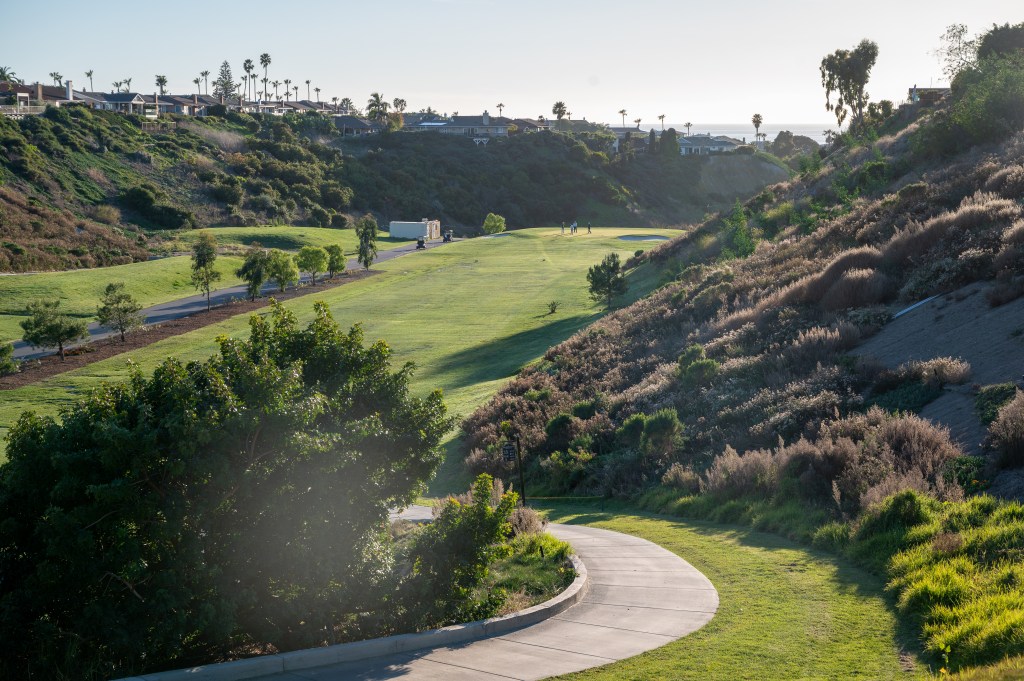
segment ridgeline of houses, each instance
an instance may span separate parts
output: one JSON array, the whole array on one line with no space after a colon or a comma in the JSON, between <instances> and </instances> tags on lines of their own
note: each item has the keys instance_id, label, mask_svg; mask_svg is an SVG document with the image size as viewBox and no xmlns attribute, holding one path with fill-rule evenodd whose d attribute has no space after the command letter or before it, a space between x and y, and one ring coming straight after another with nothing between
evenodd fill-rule
<instances>
[{"instance_id":1,"label":"ridgeline of houses","mask_svg":"<svg viewBox=\"0 0 1024 681\"><path fill-rule=\"evenodd\" d=\"M134 92L93 92L74 90L72 81L68 80L63 87L39 84L27 85L8 82L0 82L0 99L12 99L12 105L0 105L0 115L16 118L42 114L48 106L83 106L156 120L165 115L204 117L215 106L244 113L281 116L308 113L329 116L343 136L361 136L377 134L383 131L382 123L339 110L327 102L305 100L287 101L246 100L242 98L226 98L204 94L179 95L165 94L145 94ZM533 133L549 130L554 127L551 120L492 116L486 110L479 116L454 116L443 118L432 114L406 113L402 130L410 132L430 132L470 138L479 145L516 133ZM730 152L744 145L743 141L724 136L694 135L679 135L680 154L685 155L700 155ZM643 150L647 143L647 133L638 127L608 127L616 137L612 147L615 154L628 139L630 148Z\"/></svg>"}]
</instances>

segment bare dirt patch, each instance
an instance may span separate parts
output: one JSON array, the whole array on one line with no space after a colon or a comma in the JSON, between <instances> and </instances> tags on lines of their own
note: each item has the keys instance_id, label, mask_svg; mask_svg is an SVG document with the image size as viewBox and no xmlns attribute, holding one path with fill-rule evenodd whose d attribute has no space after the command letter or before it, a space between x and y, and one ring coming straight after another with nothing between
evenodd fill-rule
<instances>
[{"instance_id":1,"label":"bare dirt patch","mask_svg":"<svg viewBox=\"0 0 1024 681\"><path fill-rule=\"evenodd\" d=\"M163 339L190 332L267 306L270 298L260 298L255 301L237 300L193 315L151 326L127 336L123 344L118 337L91 342L67 351L67 360L62 362L57 354L24 362L19 373L0 377L0 390L10 390L39 382L47 378L80 368L125 352L143 347ZM377 274L376 271L354 270L314 286L306 286L281 293L275 293L272 297L280 302L314 294Z\"/></svg>"},{"instance_id":2,"label":"bare dirt patch","mask_svg":"<svg viewBox=\"0 0 1024 681\"><path fill-rule=\"evenodd\" d=\"M938 398L921 411L921 416L949 427L953 436L968 453L979 454L986 430L974 408L974 388L995 383L1016 382L1024 375L1024 297L996 308L988 306L985 295L990 286L979 282L938 297L905 314L888 324L876 335L854 350L855 354L873 357L892 368L910 360L925 360L946 356L959 357L971 365L971 386L951 386Z\"/></svg>"}]
</instances>

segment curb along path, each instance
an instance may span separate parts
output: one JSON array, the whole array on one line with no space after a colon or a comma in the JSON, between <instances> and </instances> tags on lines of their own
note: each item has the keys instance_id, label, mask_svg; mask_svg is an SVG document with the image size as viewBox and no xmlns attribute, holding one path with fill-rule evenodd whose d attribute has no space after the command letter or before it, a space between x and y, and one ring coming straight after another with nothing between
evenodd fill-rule
<instances>
[{"instance_id":1,"label":"curb along path","mask_svg":"<svg viewBox=\"0 0 1024 681\"><path fill-rule=\"evenodd\" d=\"M262 677L270 681L374 681L390 679L409 681L443 680L448 681L514 679L524 681L533 680L600 666L662 646L697 630L713 618L718 606L718 594L711 582L682 558L648 541L620 533L584 526L548 525L548 532L570 543L587 569L589 587L582 601L545 621L514 631L462 644L450 645ZM415 508L402 515L411 519L416 512Z\"/></svg>"},{"instance_id":2,"label":"curb along path","mask_svg":"<svg viewBox=\"0 0 1024 681\"><path fill-rule=\"evenodd\" d=\"M705 576L677 555L647 540L599 528L552 524L546 529L553 535L572 544L580 576L565 592L544 604L505 617L430 631L273 655L135 677L120 681L240 681L247 678L265 681L381 681L400 678L404 681L535 680L600 666L658 648L701 628L715 615L719 602L717 591ZM391 516L417 522L430 521L431 509L420 505Z\"/></svg>"}]
</instances>

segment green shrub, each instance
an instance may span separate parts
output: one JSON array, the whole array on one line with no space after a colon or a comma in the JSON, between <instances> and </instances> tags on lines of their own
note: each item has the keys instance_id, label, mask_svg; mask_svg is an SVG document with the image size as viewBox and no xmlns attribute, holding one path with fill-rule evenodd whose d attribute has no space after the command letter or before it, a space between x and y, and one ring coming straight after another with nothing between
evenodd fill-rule
<instances>
[{"instance_id":1,"label":"green shrub","mask_svg":"<svg viewBox=\"0 0 1024 681\"><path fill-rule=\"evenodd\" d=\"M1024 392L1017 390L1013 399L1000 408L995 419L989 426L989 441L997 453L999 465L1006 468L1016 467L1024 465Z\"/></svg>"},{"instance_id":2,"label":"green shrub","mask_svg":"<svg viewBox=\"0 0 1024 681\"><path fill-rule=\"evenodd\" d=\"M1016 396L1017 387L1015 383L1007 382L1008 383L995 384L982 387L975 399L975 408L981 421L986 425L991 424L996 418L1000 409Z\"/></svg>"},{"instance_id":3,"label":"green shrub","mask_svg":"<svg viewBox=\"0 0 1024 681\"><path fill-rule=\"evenodd\" d=\"M0 343L0 376L16 373L19 369L19 364L13 357L14 348L12 343L8 342L6 343Z\"/></svg>"}]
</instances>

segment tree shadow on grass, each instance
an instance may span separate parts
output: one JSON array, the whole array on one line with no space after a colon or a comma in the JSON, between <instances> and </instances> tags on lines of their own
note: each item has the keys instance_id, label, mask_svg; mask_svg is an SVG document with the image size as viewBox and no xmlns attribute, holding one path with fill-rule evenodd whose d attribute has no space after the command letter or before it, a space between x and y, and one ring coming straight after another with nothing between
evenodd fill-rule
<instances>
[{"instance_id":1,"label":"tree shadow on grass","mask_svg":"<svg viewBox=\"0 0 1024 681\"><path fill-rule=\"evenodd\" d=\"M469 386L512 376L521 369L523 365L543 355L548 348L564 340L580 329L602 316L596 313L563 318L535 328L520 332L456 352L438 362L419 368L420 380L425 381L439 375L446 375L449 389Z\"/></svg>"},{"instance_id":2,"label":"tree shadow on grass","mask_svg":"<svg viewBox=\"0 0 1024 681\"><path fill-rule=\"evenodd\" d=\"M742 546L769 551L788 550L804 552L811 559L834 566L830 579L840 593L853 595L859 598L879 598L894 615L896 626L894 637L900 648L901 659L906 652L923 661L923 650L920 638L920 631L909 619L898 615L894 594L884 590L885 578L863 569L844 557L808 546L775 534L756 530L747 526L716 523L695 519L683 518L644 511L618 500L604 500L586 501L568 499L564 500L536 500L530 505L546 512L549 522L571 525L586 525L614 520L624 515L667 522L672 528L711 538L727 538ZM793 564L794 569L800 569L800 564Z\"/></svg>"}]
</instances>

